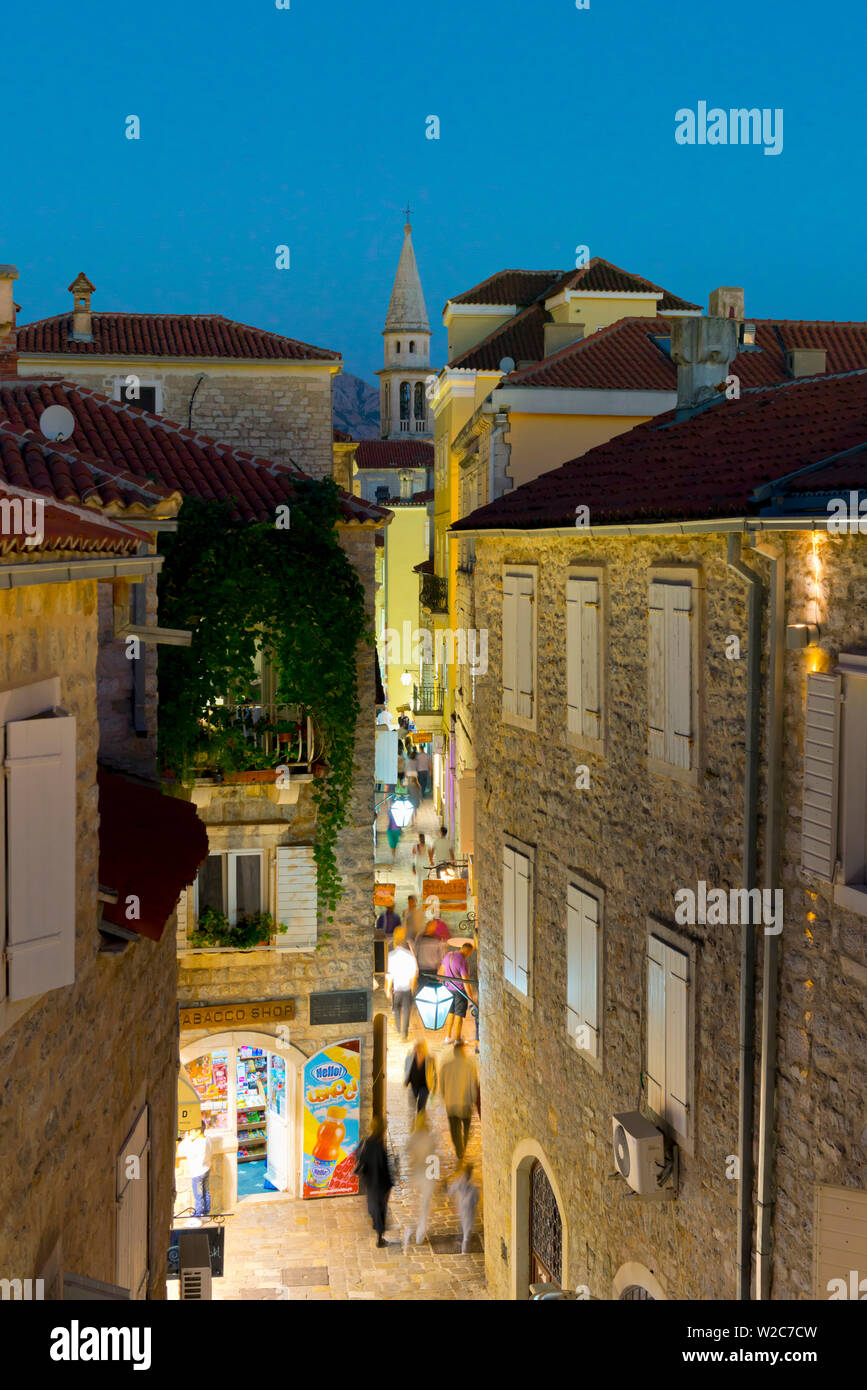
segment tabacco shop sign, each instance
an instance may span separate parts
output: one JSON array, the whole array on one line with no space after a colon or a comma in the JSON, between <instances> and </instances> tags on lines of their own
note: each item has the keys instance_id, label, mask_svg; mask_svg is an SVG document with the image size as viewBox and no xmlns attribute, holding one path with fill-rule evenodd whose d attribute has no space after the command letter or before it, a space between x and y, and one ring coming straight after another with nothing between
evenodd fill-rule
<instances>
[{"instance_id":1,"label":"tabacco shop sign","mask_svg":"<svg viewBox=\"0 0 867 1390\"><path fill-rule=\"evenodd\" d=\"M295 1019L295 999L269 1000L204 1006L192 1008L184 1008L179 1011L180 1028L224 1027L228 1025L235 1027L253 1024L274 1023Z\"/></svg>"}]
</instances>

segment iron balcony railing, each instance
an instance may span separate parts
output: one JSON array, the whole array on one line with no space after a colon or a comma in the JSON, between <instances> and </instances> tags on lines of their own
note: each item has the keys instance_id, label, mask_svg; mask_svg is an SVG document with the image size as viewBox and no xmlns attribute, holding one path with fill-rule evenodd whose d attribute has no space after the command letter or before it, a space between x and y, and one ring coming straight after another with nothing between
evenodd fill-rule
<instances>
[{"instance_id":1,"label":"iron balcony railing","mask_svg":"<svg viewBox=\"0 0 867 1390\"><path fill-rule=\"evenodd\" d=\"M288 766L309 768L324 756L324 741L314 719L299 707L280 703L251 702L247 703L222 702L207 709L203 722L205 727L219 728L239 734L250 751L268 755Z\"/></svg>"},{"instance_id":2,"label":"iron balcony railing","mask_svg":"<svg viewBox=\"0 0 867 1390\"><path fill-rule=\"evenodd\" d=\"M446 578L432 574L421 574L420 601L423 607L433 612L440 612L444 613L448 611L448 582Z\"/></svg>"},{"instance_id":3,"label":"iron balcony railing","mask_svg":"<svg viewBox=\"0 0 867 1390\"><path fill-rule=\"evenodd\" d=\"M415 714L426 715L439 715L443 713L444 705L444 692L443 687L436 685L416 685L413 689L413 710Z\"/></svg>"}]
</instances>

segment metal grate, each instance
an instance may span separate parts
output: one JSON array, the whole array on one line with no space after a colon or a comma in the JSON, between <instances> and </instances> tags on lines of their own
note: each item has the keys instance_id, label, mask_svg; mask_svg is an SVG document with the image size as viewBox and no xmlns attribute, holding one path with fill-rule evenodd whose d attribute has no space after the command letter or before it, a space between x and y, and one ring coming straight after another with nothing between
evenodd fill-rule
<instances>
[{"instance_id":1,"label":"metal grate","mask_svg":"<svg viewBox=\"0 0 867 1390\"><path fill-rule=\"evenodd\" d=\"M532 1253L547 1273L551 1281L560 1284L562 1276L562 1223L556 1200L545 1170L541 1163L537 1160L532 1167L530 1181L530 1241Z\"/></svg>"},{"instance_id":2,"label":"metal grate","mask_svg":"<svg viewBox=\"0 0 867 1390\"><path fill-rule=\"evenodd\" d=\"M368 993L364 991L337 991L310 995L310 1025L320 1025L338 1023L368 1022Z\"/></svg>"},{"instance_id":3,"label":"metal grate","mask_svg":"<svg viewBox=\"0 0 867 1390\"><path fill-rule=\"evenodd\" d=\"M627 1287L620 1296L620 1301L655 1301L652 1295L642 1286L633 1284Z\"/></svg>"}]
</instances>

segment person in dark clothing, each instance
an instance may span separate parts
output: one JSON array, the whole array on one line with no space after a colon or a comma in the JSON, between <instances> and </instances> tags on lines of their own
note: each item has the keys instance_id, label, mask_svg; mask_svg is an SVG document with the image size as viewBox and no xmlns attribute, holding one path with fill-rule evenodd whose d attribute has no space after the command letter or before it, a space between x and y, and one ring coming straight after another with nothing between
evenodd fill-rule
<instances>
[{"instance_id":1,"label":"person in dark clothing","mask_svg":"<svg viewBox=\"0 0 867 1390\"><path fill-rule=\"evenodd\" d=\"M367 1206L377 1238L376 1247L385 1247L384 1233L386 1224L387 1208L391 1190L394 1184L385 1144L385 1123L381 1116L374 1116L369 1135L359 1148L354 1170L359 1177L367 1199Z\"/></svg>"},{"instance_id":2,"label":"person in dark clothing","mask_svg":"<svg viewBox=\"0 0 867 1390\"><path fill-rule=\"evenodd\" d=\"M430 1094L436 1090L437 1082L436 1062L428 1053L427 1043L423 1040L419 1040L407 1055L404 1072L405 1084L411 1088L415 1100L417 1112L424 1112Z\"/></svg>"}]
</instances>

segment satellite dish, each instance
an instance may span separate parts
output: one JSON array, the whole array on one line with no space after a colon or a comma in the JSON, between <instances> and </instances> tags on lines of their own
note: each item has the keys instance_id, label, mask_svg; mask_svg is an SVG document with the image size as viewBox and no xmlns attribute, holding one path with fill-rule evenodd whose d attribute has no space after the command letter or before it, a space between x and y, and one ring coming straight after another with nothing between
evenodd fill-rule
<instances>
[{"instance_id":1,"label":"satellite dish","mask_svg":"<svg viewBox=\"0 0 867 1390\"><path fill-rule=\"evenodd\" d=\"M510 373L515 367L515 360L506 355L499 363L499 370L504 374Z\"/></svg>"},{"instance_id":2,"label":"satellite dish","mask_svg":"<svg viewBox=\"0 0 867 1390\"><path fill-rule=\"evenodd\" d=\"M69 439L74 432L75 424L75 418L73 414L68 408L58 404L54 404L45 409L39 418L39 429L47 439L57 442Z\"/></svg>"}]
</instances>

